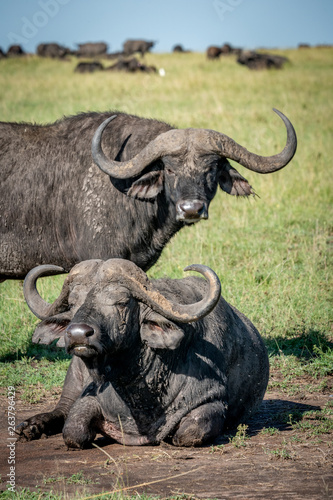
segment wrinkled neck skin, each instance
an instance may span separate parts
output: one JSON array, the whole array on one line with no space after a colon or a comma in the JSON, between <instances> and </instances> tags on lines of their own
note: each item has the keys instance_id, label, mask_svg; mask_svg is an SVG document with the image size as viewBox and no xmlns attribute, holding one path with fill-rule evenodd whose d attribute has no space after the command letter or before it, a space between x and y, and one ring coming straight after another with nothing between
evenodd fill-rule
<instances>
[{"instance_id":1,"label":"wrinkled neck skin","mask_svg":"<svg viewBox=\"0 0 333 500\"><path fill-rule=\"evenodd\" d=\"M104 353L91 358L81 358L85 364L90 374L93 381L96 386L101 386L110 383L118 385L119 383L127 385L133 385L143 378L145 372L150 370L150 366L153 360L150 352L143 348L143 346L137 345L133 350L133 346L129 349L117 352L113 355ZM126 359L131 361L124 363Z\"/></svg>"}]
</instances>

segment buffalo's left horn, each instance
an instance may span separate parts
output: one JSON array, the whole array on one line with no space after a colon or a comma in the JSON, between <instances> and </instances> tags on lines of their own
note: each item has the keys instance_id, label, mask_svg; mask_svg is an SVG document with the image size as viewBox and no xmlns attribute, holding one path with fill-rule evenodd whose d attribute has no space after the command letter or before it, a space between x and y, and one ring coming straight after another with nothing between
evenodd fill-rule
<instances>
[{"instance_id":1,"label":"buffalo's left horn","mask_svg":"<svg viewBox=\"0 0 333 500\"><path fill-rule=\"evenodd\" d=\"M289 119L281 112L274 108L272 109L284 122L287 132L287 140L284 149L278 154L271 156L261 156L250 152L245 148L237 143L232 139L225 135L214 131L209 131L211 134L211 139L215 146L215 152L224 157L235 161L246 168L252 171L263 174L275 172L285 167L291 160L295 154L297 147L297 138L295 130ZM212 151L210 147L207 150Z\"/></svg>"},{"instance_id":2,"label":"buffalo's left horn","mask_svg":"<svg viewBox=\"0 0 333 500\"><path fill-rule=\"evenodd\" d=\"M190 265L183 270L186 271L195 271L200 273L207 279L209 286L207 293L200 301L192 304L181 304L175 303L166 298L162 293L155 289L145 273L132 262L115 259L108 261L110 265L107 270L110 279L127 287L136 298L146 304L154 310L170 320L186 323L199 320L211 312L217 304L221 294L221 284L219 279L213 270L206 266L197 264Z\"/></svg>"},{"instance_id":3,"label":"buffalo's left horn","mask_svg":"<svg viewBox=\"0 0 333 500\"><path fill-rule=\"evenodd\" d=\"M41 277L65 273L65 270L61 267L53 265L41 265L34 268L26 275L23 286L23 290L24 296L28 306L32 312L35 316L42 320L48 317L50 309L52 305L44 300L40 295L37 290L36 283L37 279Z\"/></svg>"}]
</instances>

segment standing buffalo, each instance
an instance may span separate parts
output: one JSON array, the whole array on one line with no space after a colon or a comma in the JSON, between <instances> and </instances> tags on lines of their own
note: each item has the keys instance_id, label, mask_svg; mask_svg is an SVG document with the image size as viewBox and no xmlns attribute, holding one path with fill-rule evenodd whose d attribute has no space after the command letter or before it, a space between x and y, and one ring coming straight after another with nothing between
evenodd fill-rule
<instances>
[{"instance_id":1,"label":"standing buffalo","mask_svg":"<svg viewBox=\"0 0 333 500\"><path fill-rule=\"evenodd\" d=\"M151 41L139 40L128 40L124 42L123 47L123 51L124 55L128 56L138 52L140 52L142 57L147 52L155 45L155 42Z\"/></svg>"},{"instance_id":2,"label":"standing buffalo","mask_svg":"<svg viewBox=\"0 0 333 500\"><path fill-rule=\"evenodd\" d=\"M79 57L91 57L106 56L108 46L106 43L102 42L87 42L89 43L79 44L79 48L76 54Z\"/></svg>"},{"instance_id":3,"label":"standing buffalo","mask_svg":"<svg viewBox=\"0 0 333 500\"><path fill-rule=\"evenodd\" d=\"M20 57L25 55L26 54L25 52L20 45L15 44L10 46L7 52L7 57Z\"/></svg>"},{"instance_id":4,"label":"standing buffalo","mask_svg":"<svg viewBox=\"0 0 333 500\"><path fill-rule=\"evenodd\" d=\"M48 344L61 336L65 343L67 352L74 355L66 377L61 398L53 411L36 415L19 425L18 430L23 439L36 439L41 435L61 432L68 447L83 448L90 444L98 432L124 445L154 445L166 440L177 446L199 446L216 438L227 428L236 425L255 411L262 401L267 385L269 368L267 352L258 332L250 321L220 296L220 282L214 272L205 266L193 265L185 269L197 271L206 277L207 281L194 276L178 280L164 279L149 281L145 273L131 262L117 259L104 262L96 260L83 262L74 267L66 279L59 297L51 306L38 295L36 281L38 277L53 271L54 266L42 266L31 271L26 278L24 286L26 299L30 308L43 321L38 325L34 334L34 341Z\"/></svg>"},{"instance_id":5,"label":"standing buffalo","mask_svg":"<svg viewBox=\"0 0 333 500\"><path fill-rule=\"evenodd\" d=\"M206 51L206 55L208 59L215 60L213 59L218 59L222 53L222 49L220 47L214 46L209 46Z\"/></svg>"},{"instance_id":6,"label":"standing buffalo","mask_svg":"<svg viewBox=\"0 0 333 500\"><path fill-rule=\"evenodd\" d=\"M37 55L41 57L60 58L64 58L65 56L70 54L70 49L60 45L57 43L42 43L37 46L37 50L36 51Z\"/></svg>"},{"instance_id":7,"label":"standing buffalo","mask_svg":"<svg viewBox=\"0 0 333 500\"><path fill-rule=\"evenodd\" d=\"M149 269L157 260L170 238L185 225L208 218L208 207L218 188L232 195L245 196L254 195L253 187L228 163L227 158L234 160L248 169L260 173L271 173L283 168L292 158L296 150L296 134L290 121L281 113L275 110L284 122L287 129L287 143L282 152L268 158L253 154L224 134L206 129L175 129L163 122L120 113L115 116L111 112L79 114L45 126L22 123L0 123L0 165L1 173L0 196L0 279L22 278L36 265L50 263L60 266L68 271L78 262L92 258L106 259L116 257L131 260L144 270Z\"/></svg>"}]
</instances>

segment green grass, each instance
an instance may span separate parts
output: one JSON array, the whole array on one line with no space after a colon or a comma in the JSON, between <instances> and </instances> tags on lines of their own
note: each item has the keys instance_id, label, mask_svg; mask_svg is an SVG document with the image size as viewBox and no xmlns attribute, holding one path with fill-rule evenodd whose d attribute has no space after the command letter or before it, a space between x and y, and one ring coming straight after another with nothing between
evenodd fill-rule
<instances>
[{"instance_id":1,"label":"green grass","mask_svg":"<svg viewBox=\"0 0 333 500\"><path fill-rule=\"evenodd\" d=\"M333 122L333 102L331 98L333 75L333 49L312 49L305 51L291 50L277 52L288 56L291 62L281 71L251 71L235 62L234 57L226 57L218 61L207 61L204 54L147 54L147 63L165 68L166 75L100 73L81 75L73 73L76 59L67 62L32 58L3 60L0 66L0 120L5 121L27 121L46 123L81 111L114 109L163 120L180 127L199 127L216 129L232 137L250 150L264 155L273 154L282 149L285 141L285 131L281 121L272 111L273 106L284 112L294 124L298 137L298 150L291 164L275 174L263 176L235 166L249 181L260 198L236 199L220 191L212 202L209 220L183 230L169 243L158 262L149 273L150 277L182 277L184 267L192 263L203 263L213 268L221 278L224 297L242 311L256 324L268 347L273 367L281 373L286 387L294 377L313 377L314 381L332 375L332 270L333 228L331 157ZM0 348L0 384L4 389L10 382L29 401L29 390L36 385L35 401L53 387L60 387L70 360L61 350L32 346L30 338L37 322L24 303L21 282L6 282L0 285L0 332L2 340ZM44 297L51 302L58 295L64 277L42 279L41 289Z\"/></svg>"}]
</instances>

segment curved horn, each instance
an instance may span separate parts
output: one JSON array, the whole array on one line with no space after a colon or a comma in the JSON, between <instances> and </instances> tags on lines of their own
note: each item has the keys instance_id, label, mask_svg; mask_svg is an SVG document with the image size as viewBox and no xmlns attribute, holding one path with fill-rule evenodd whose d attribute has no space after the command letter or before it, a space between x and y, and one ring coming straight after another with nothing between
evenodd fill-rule
<instances>
[{"instance_id":1,"label":"curved horn","mask_svg":"<svg viewBox=\"0 0 333 500\"><path fill-rule=\"evenodd\" d=\"M252 171L263 174L275 172L286 166L291 160L296 152L297 144L297 137L293 126L287 117L277 109L273 108L273 111L277 113L283 121L287 130L287 140L284 149L278 154L266 157L252 153L242 146L238 144L232 139L225 135L214 131L210 131L212 138L215 143L216 153L222 156L235 161L246 168Z\"/></svg>"},{"instance_id":2,"label":"curved horn","mask_svg":"<svg viewBox=\"0 0 333 500\"><path fill-rule=\"evenodd\" d=\"M287 130L287 141L283 151L276 155L265 157L250 152L245 148L226 135L217 131L202 129L172 129L159 135L144 148L133 159L123 162L108 159L103 152L101 146L102 134L106 127L117 115L114 115L105 120L98 128L94 135L92 142L92 152L93 160L102 171L113 178L125 179L139 175L146 166L167 154L175 155L182 152L189 147L189 141L200 150L210 153L214 153L237 162L248 169L260 173L271 173L283 168L290 162L296 152L297 144L296 133L292 124L284 114L274 108L273 109L283 120Z\"/></svg>"},{"instance_id":3,"label":"curved horn","mask_svg":"<svg viewBox=\"0 0 333 500\"><path fill-rule=\"evenodd\" d=\"M207 280L209 284L208 290L204 298L195 304L180 304L172 302L157 290L155 289L145 273L133 263L119 259L111 259L107 272L112 281L116 281L121 284L125 285L135 297L168 319L184 323L196 321L204 317L212 311L220 298L221 288L220 280L213 270L204 265L194 264L185 268L184 271L196 271L203 275Z\"/></svg>"},{"instance_id":4,"label":"curved horn","mask_svg":"<svg viewBox=\"0 0 333 500\"><path fill-rule=\"evenodd\" d=\"M48 317L48 313L52 305L45 301L39 294L36 287L36 283L37 279L41 277L65 273L65 271L62 267L51 265L42 265L34 268L26 275L23 286L23 290L24 296L28 306L32 312L35 316L42 320Z\"/></svg>"},{"instance_id":5,"label":"curved horn","mask_svg":"<svg viewBox=\"0 0 333 500\"><path fill-rule=\"evenodd\" d=\"M146 166L171 151L174 153L181 152L184 147L183 143L181 139L184 131L182 130L173 129L159 135L153 140L134 157L130 160L122 162L109 159L105 155L102 149L101 144L102 135L106 127L117 115L113 115L102 123L95 132L92 142L91 148L93 160L102 171L113 178L121 179L125 179L139 175Z\"/></svg>"}]
</instances>

